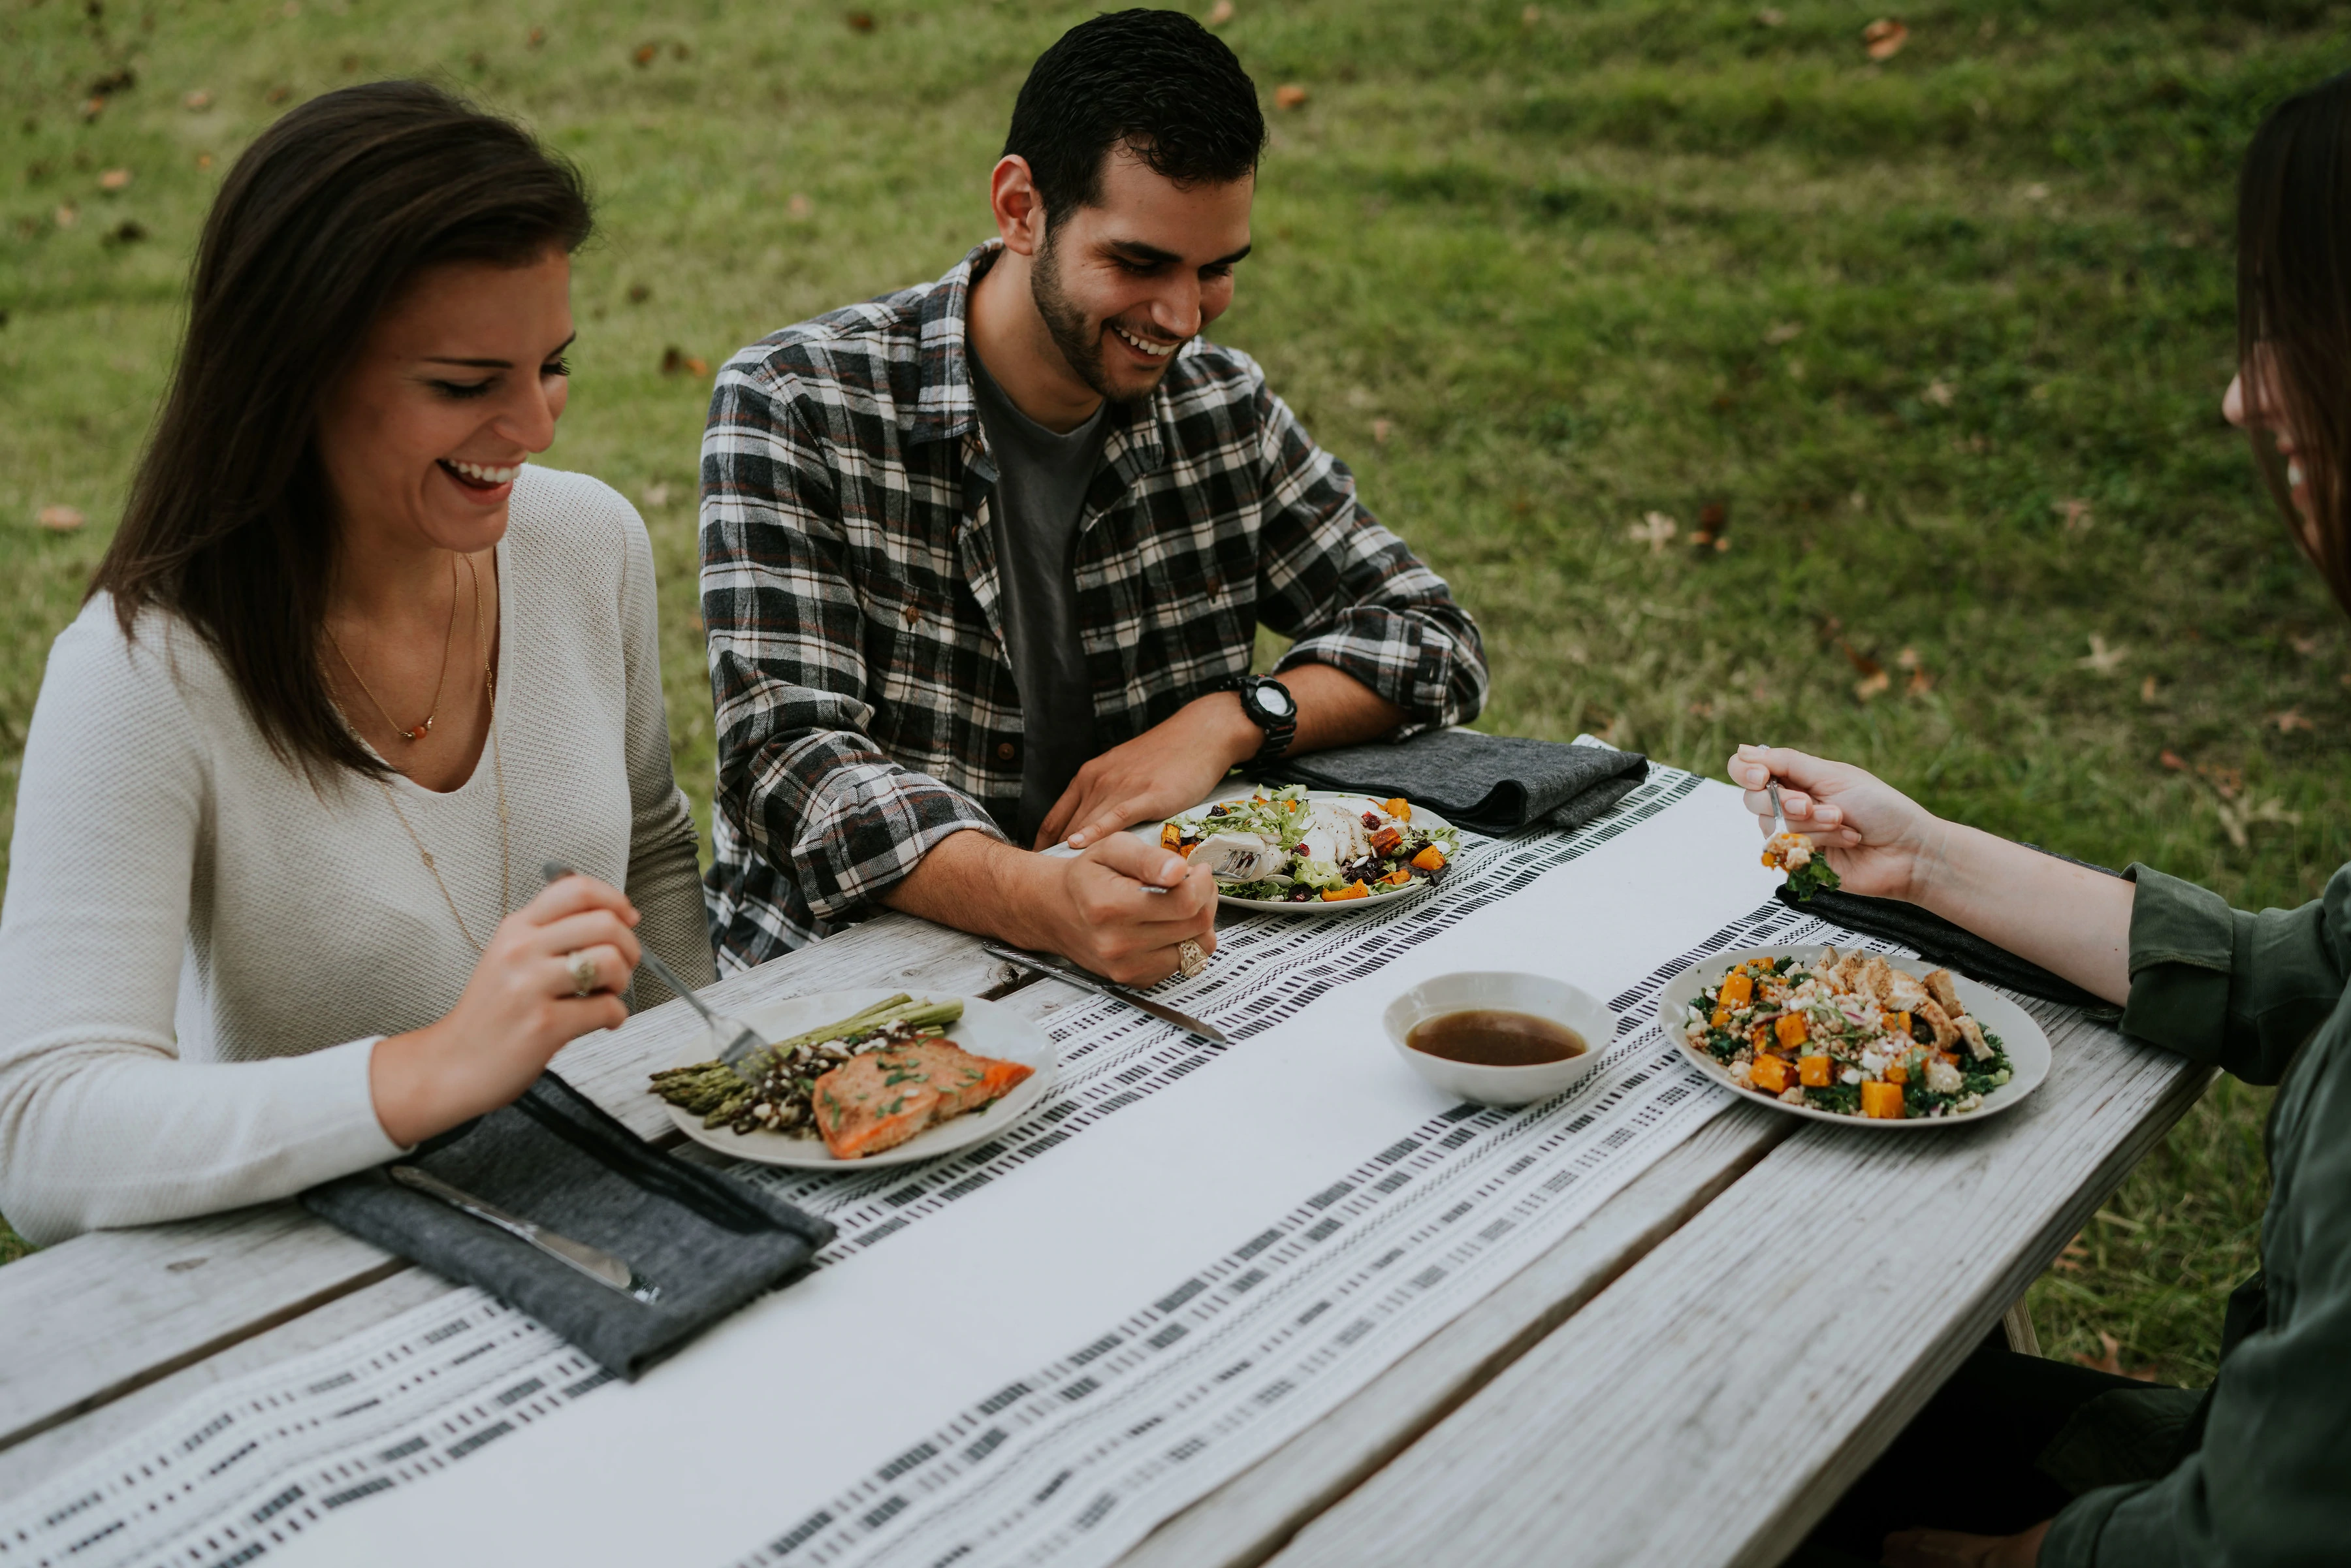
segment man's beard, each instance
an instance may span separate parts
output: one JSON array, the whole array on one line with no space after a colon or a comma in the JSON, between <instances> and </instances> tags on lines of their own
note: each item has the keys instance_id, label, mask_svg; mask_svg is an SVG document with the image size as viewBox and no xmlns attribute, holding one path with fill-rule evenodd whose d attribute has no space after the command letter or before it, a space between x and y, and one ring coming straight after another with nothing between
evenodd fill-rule
<instances>
[{"instance_id":1,"label":"man's beard","mask_svg":"<svg viewBox=\"0 0 2351 1568\"><path fill-rule=\"evenodd\" d=\"M1051 340L1074 374L1097 394L1113 402L1126 404L1146 402L1156 389L1157 378L1140 389L1123 390L1112 385L1104 363L1100 326L1089 331L1089 321L1082 309L1063 292L1050 229L1031 269L1032 299Z\"/></svg>"}]
</instances>

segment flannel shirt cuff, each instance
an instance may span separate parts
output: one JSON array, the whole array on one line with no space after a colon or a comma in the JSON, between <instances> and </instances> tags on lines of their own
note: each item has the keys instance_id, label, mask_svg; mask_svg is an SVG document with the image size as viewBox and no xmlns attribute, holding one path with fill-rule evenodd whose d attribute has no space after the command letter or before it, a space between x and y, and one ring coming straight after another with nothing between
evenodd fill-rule
<instances>
[{"instance_id":1,"label":"flannel shirt cuff","mask_svg":"<svg viewBox=\"0 0 2351 1568\"><path fill-rule=\"evenodd\" d=\"M1405 721L1384 738L1397 742L1425 731L1469 723L1481 711L1487 681L1482 658L1455 646L1440 630L1419 622L1408 614L1388 610L1357 610L1346 618L1355 624L1311 635L1296 643L1277 664L1276 674L1309 664L1325 664L1353 677L1383 699L1406 711Z\"/></svg>"},{"instance_id":2,"label":"flannel shirt cuff","mask_svg":"<svg viewBox=\"0 0 2351 1568\"><path fill-rule=\"evenodd\" d=\"M912 873L929 851L957 831L978 831L1002 841L1007 835L985 810L968 797L931 777L883 762L845 764L826 775L809 800L792 846L789 868L814 915L835 925L877 903Z\"/></svg>"}]
</instances>

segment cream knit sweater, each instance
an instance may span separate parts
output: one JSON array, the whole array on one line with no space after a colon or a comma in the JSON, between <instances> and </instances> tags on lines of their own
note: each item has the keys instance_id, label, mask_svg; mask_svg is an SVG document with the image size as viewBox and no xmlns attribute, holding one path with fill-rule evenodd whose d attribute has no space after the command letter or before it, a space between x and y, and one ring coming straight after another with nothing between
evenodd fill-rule
<instances>
[{"instance_id":1,"label":"cream knit sweater","mask_svg":"<svg viewBox=\"0 0 2351 1568\"><path fill-rule=\"evenodd\" d=\"M371 1107L368 1061L376 1039L434 1022L454 1006L478 959L381 791L357 776L314 786L270 751L208 647L182 622L151 612L127 642L101 595L55 642L25 747L0 939L0 1211L29 1239L49 1243L88 1228L152 1223L277 1197L396 1155ZM512 904L533 897L550 858L623 887L643 915L640 937L692 981L713 976L690 815L674 780L660 678L653 563L644 527L624 498L590 477L526 466L498 552L501 622L496 717L511 821ZM496 777L487 745L472 778L446 795L389 780L475 936L485 939L502 917ZM645 975L634 1000L667 999Z\"/></svg>"}]
</instances>

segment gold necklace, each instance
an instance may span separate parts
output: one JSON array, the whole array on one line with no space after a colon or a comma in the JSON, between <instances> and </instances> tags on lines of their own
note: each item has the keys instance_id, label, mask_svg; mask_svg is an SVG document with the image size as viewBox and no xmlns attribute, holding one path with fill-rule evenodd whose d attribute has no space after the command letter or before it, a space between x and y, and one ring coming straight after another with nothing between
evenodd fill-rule
<instances>
[{"instance_id":1,"label":"gold necklace","mask_svg":"<svg viewBox=\"0 0 2351 1568\"><path fill-rule=\"evenodd\" d=\"M434 728L446 678L454 639L454 628L457 608L456 561L452 558L452 602L444 635L444 656L428 715L413 728L404 727L393 719L343 650L329 623L326 628L327 635L337 654L386 724L411 744L421 741ZM473 569L469 556L465 560L470 572ZM475 614L478 624L478 597ZM475 588L478 596L477 577Z\"/></svg>"},{"instance_id":2,"label":"gold necklace","mask_svg":"<svg viewBox=\"0 0 2351 1568\"><path fill-rule=\"evenodd\" d=\"M511 904L511 852L508 808L504 789L502 755L496 717L495 676L482 624L482 608L477 572L469 557L465 561L473 591L476 638L482 651L485 690L489 711L489 737L493 758L496 810L501 837L501 919ZM485 951L485 944L474 936L440 873L435 861L402 811L387 781L378 776L371 775L435 883L462 936L479 956Z\"/></svg>"}]
</instances>

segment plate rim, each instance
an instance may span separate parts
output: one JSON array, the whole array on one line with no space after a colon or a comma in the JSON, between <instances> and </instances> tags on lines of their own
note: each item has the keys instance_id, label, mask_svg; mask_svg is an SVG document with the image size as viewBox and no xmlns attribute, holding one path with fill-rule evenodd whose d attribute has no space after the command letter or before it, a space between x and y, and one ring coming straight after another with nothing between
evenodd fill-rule
<instances>
[{"instance_id":1,"label":"plate rim","mask_svg":"<svg viewBox=\"0 0 2351 1568\"><path fill-rule=\"evenodd\" d=\"M725 1128L704 1128L701 1117L664 1102L664 1108L682 1133L699 1145L728 1156L778 1168L855 1172L947 1157L1009 1130L1033 1111L1058 1076L1060 1054L1050 1035L1031 1019L987 998L956 995L928 997L925 1000L961 1000L968 1013L976 1006L1033 1035L1040 1057L1029 1077L985 1111L967 1118L968 1124L949 1141L915 1149L934 1134L945 1133L967 1120L962 1116L924 1132L907 1143L864 1158L845 1161L833 1156L821 1139L777 1138L777 1147L764 1152L746 1146L756 1135L735 1134ZM735 1009L733 1014L755 1024L759 1013L817 1002L855 1009L861 997L868 1007L904 988L875 986L807 993ZM686 1060L709 1060L695 1054Z\"/></svg>"},{"instance_id":2,"label":"plate rim","mask_svg":"<svg viewBox=\"0 0 2351 1568\"><path fill-rule=\"evenodd\" d=\"M1218 904L1226 907L1298 917L1324 917L1362 913L1370 908L1395 908L1416 901L1434 890L1437 883L1421 878L1412 891L1399 894L1336 901L1317 900L1307 903L1241 899L1217 892ZM1306 800L1358 800L1379 803L1380 800L1365 791L1308 789ZM1230 801L1207 800L1184 812L1175 813L1161 821L1180 821ZM1413 805L1416 819L1425 813L1434 825L1464 831L1434 809Z\"/></svg>"},{"instance_id":3,"label":"plate rim","mask_svg":"<svg viewBox=\"0 0 2351 1568\"><path fill-rule=\"evenodd\" d=\"M1757 956L1815 956L1835 943L1814 942L1760 946L1726 950L1693 964L1667 981L1658 995L1653 1014L1658 1026L1686 1059L1698 1066L1711 1081L1733 1093L1740 1103L1757 1104L1782 1113L1840 1126L1864 1126L1888 1133L1980 1124L2022 1103L2044 1083L2053 1065L2053 1046L2040 1025L2024 1009L1981 982L1951 968L1952 977L1975 1017L1974 1002L1980 998L2012 1013L2038 1043L2039 1061L2030 1070L2011 1046L2012 1082L1993 1092L1978 1110L1964 1115L1886 1119L1843 1115L1812 1107L1790 1104L1736 1084L1724 1066L1690 1043L1671 1015L1687 1003L1687 994L1677 1001L1672 994L1693 977L1727 971L1731 967ZM1950 966L1881 953L1889 965L1917 977ZM2019 1036L2014 1025L2002 1025L2003 1047Z\"/></svg>"}]
</instances>

